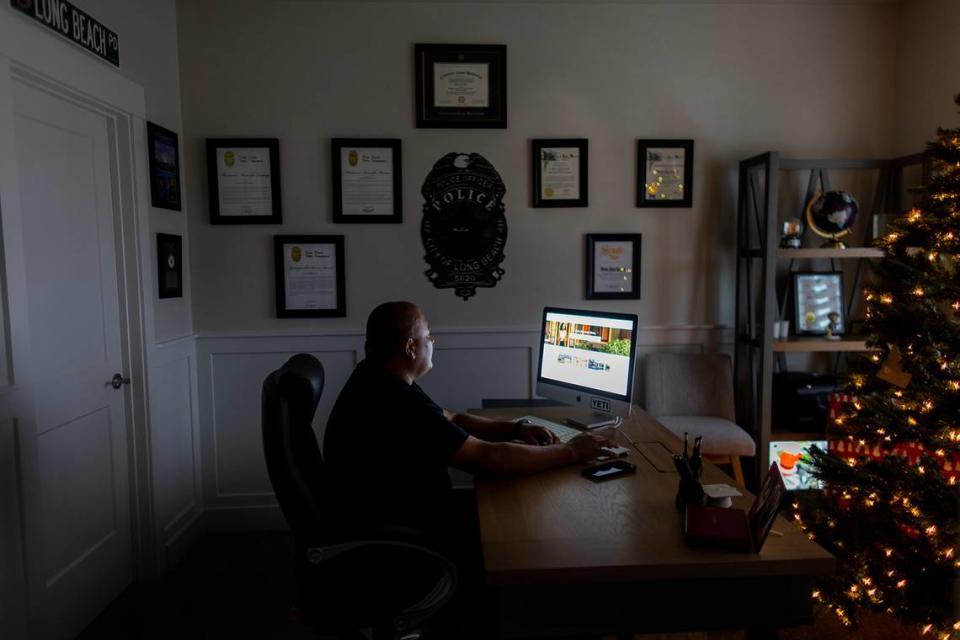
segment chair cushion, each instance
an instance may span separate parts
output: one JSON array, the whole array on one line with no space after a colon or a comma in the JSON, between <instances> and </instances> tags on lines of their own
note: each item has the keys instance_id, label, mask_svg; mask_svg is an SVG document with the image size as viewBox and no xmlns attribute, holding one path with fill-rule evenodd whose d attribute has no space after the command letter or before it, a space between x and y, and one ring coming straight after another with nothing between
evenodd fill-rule
<instances>
[{"instance_id":1,"label":"chair cushion","mask_svg":"<svg viewBox=\"0 0 960 640\"><path fill-rule=\"evenodd\" d=\"M730 455L751 457L755 455L755 442L747 432L733 422L721 418L694 416L660 416L655 419L682 440L684 432L689 433L689 441L691 449L695 437L702 436L702 454L707 455Z\"/></svg>"}]
</instances>

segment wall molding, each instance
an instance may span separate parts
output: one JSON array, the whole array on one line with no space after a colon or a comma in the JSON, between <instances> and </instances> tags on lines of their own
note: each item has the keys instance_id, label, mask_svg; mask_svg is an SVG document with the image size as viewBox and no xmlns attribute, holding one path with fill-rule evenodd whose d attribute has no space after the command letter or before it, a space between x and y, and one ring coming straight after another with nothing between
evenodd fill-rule
<instances>
[{"instance_id":1,"label":"wall molding","mask_svg":"<svg viewBox=\"0 0 960 640\"><path fill-rule=\"evenodd\" d=\"M282 530L287 526L272 494L262 455L260 428L260 386L264 377L296 352L314 353L324 364L327 382L314 426L320 441L327 417L339 389L363 355L363 335L360 331L302 332L281 333L273 331L248 334L228 333L200 333L196 339L199 417L202 479L203 531ZM479 330L436 330L435 373L423 377L419 383L440 404L457 411L479 406L483 397L534 397L539 330L488 328ZM638 331L638 357L652 351L732 351L733 331L730 327L707 325L680 325L642 328ZM640 386L639 367L636 388Z\"/></svg>"}]
</instances>

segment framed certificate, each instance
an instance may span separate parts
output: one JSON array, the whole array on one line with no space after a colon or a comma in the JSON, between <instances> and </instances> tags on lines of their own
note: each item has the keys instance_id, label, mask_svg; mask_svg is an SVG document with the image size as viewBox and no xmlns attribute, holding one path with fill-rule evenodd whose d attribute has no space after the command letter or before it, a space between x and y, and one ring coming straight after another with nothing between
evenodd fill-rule
<instances>
[{"instance_id":1,"label":"framed certificate","mask_svg":"<svg viewBox=\"0 0 960 640\"><path fill-rule=\"evenodd\" d=\"M637 207L663 207L688 208L692 206L694 140L639 140L638 147Z\"/></svg>"},{"instance_id":2,"label":"framed certificate","mask_svg":"<svg viewBox=\"0 0 960 640\"><path fill-rule=\"evenodd\" d=\"M415 107L417 128L507 128L506 96L506 45L462 45L417 43L415 47Z\"/></svg>"},{"instance_id":3,"label":"framed certificate","mask_svg":"<svg viewBox=\"0 0 960 640\"><path fill-rule=\"evenodd\" d=\"M333 220L337 223L402 223L402 211L401 141L397 139L333 139L331 143L333 178L332 192L333 204Z\"/></svg>"},{"instance_id":4,"label":"framed certificate","mask_svg":"<svg viewBox=\"0 0 960 640\"><path fill-rule=\"evenodd\" d=\"M183 297L182 236L159 233L156 235L157 249L158 297L162 299Z\"/></svg>"},{"instance_id":5,"label":"framed certificate","mask_svg":"<svg viewBox=\"0 0 960 640\"><path fill-rule=\"evenodd\" d=\"M274 240L277 318L306 317L342 317L346 316L344 260L344 235L276 235Z\"/></svg>"},{"instance_id":6,"label":"framed certificate","mask_svg":"<svg viewBox=\"0 0 960 640\"><path fill-rule=\"evenodd\" d=\"M586 299L640 299L641 234L586 234Z\"/></svg>"},{"instance_id":7,"label":"framed certificate","mask_svg":"<svg viewBox=\"0 0 960 640\"><path fill-rule=\"evenodd\" d=\"M282 223L278 139L231 139L207 139L207 157L211 224L278 224Z\"/></svg>"},{"instance_id":8,"label":"framed certificate","mask_svg":"<svg viewBox=\"0 0 960 640\"><path fill-rule=\"evenodd\" d=\"M839 336L846 333L846 321L844 310L843 278L841 271L831 272L794 272L793 279L795 310L795 323L797 335L824 335Z\"/></svg>"},{"instance_id":9,"label":"framed certificate","mask_svg":"<svg viewBox=\"0 0 960 640\"><path fill-rule=\"evenodd\" d=\"M584 139L540 139L532 141L532 157L533 193L532 206L536 208L559 207L588 207L588 141Z\"/></svg>"},{"instance_id":10,"label":"framed certificate","mask_svg":"<svg viewBox=\"0 0 960 640\"><path fill-rule=\"evenodd\" d=\"M151 122L147 122L147 137L150 178L151 202L152 206L172 210L181 211L181 194L179 164L179 147L177 134Z\"/></svg>"}]
</instances>

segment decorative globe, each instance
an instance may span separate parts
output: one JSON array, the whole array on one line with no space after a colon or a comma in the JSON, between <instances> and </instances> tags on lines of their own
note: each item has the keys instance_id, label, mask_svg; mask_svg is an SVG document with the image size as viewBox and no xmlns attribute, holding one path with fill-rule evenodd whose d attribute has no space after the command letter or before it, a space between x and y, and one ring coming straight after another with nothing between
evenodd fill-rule
<instances>
[{"instance_id":1,"label":"decorative globe","mask_svg":"<svg viewBox=\"0 0 960 640\"><path fill-rule=\"evenodd\" d=\"M830 240L824 247L846 248L839 238L849 234L859 212L859 204L852 194L844 191L828 191L816 195L808 204L806 210L806 217L809 227L817 234Z\"/></svg>"}]
</instances>

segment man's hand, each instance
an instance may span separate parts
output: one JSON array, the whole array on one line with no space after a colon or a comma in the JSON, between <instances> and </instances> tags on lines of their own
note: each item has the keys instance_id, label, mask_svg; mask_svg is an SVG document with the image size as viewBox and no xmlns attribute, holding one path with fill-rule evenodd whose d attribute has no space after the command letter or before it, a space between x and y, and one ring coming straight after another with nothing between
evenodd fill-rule
<instances>
[{"instance_id":1,"label":"man's hand","mask_svg":"<svg viewBox=\"0 0 960 640\"><path fill-rule=\"evenodd\" d=\"M529 445L545 445L556 444L560 442L559 438L550 430L544 427L525 422L522 422L517 425L516 438Z\"/></svg>"},{"instance_id":2,"label":"man's hand","mask_svg":"<svg viewBox=\"0 0 960 640\"><path fill-rule=\"evenodd\" d=\"M595 434L585 433L572 438L567 445L573 452L577 462L584 462L595 458L602 455L610 455L601 448L608 447L614 446L612 442L606 438Z\"/></svg>"}]
</instances>

